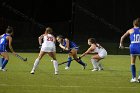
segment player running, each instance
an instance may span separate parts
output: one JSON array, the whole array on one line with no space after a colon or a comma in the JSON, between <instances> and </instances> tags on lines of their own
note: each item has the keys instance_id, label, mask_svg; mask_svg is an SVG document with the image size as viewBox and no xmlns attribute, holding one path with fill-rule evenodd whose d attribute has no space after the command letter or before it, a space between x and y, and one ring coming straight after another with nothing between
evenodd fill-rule
<instances>
[{"instance_id":1,"label":"player running","mask_svg":"<svg viewBox=\"0 0 140 93\"><path fill-rule=\"evenodd\" d=\"M61 35L58 35L60 36L56 36L58 37L56 38L59 43L60 48L61 48L66 51L68 52L68 61L66 65L65 69L69 69L72 59L72 57L73 57L75 61L76 61L83 66L83 69L85 69L86 65L86 63L82 62L82 60L77 58L77 52L79 48L75 43L71 41L67 38L65 38Z\"/></svg>"},{"instance_id":2,"label":"player running","mask_svg":"<svg viewBox=\"0 0 140 93\"><path fill-rule=\"evenodd\" d=\"M13 49L12 46L12 42L13 28L9 26L6 28L6 33L2 35L0 35L0 55L4 58L1 58L1 65L0 70L3 71L7 71L3 68L5 68L9 60L9 56L6 50L7 45L8 45L11 52L15 55L16 55L16 54Z\"/></svg>"},{"instance_id":3,"label":"player running","mask_svg":"<svg viewBox=\"0 0 140 93\"><path fill-rule=\"evenodd\" d=\"M103 59L107 56L107 51L99 44L98 44L94 38L89 38L88 41L88 45L90 45L90 46L87 50L87 51L82 54L79 58L81 58L90 53L91 53L95 54L91 57L91 61L93 66L93 70L91 71L98 71L103 70L103 68L100 62L99 64L99 61Z\"/></svg>"},{"instance_id":4,"label":"player running","mask_svg":"<svg viewBox=\"0 0 140 93\"><path fill-rule=\"evenodd\" d=\"M137 82L136 75L136 69L135 65L136 57L138 56L140 60L140 18L138 18L134 20L133 23L133 28L130 29L121 37L120 42L120 48L124 49L122 48L124 48L123 42L124 40L128 35L130 38L130 43L131 41L129 48L130 46L130 50L131 62L131 66L132 80L131 78L130 82ZM138 78L138 79L140 83L140 74Z\"/></svg>"},{"instance_id":5,"label":"player running","mask_svg":"<svg viewBox=\"0 0 140 93\"><path fill-rule=\"evenodd\" d=\"M55 41L56 41L54 36L52 34L53 30L51 29L53 28L47 27L44 34L39 37L39 44L42 45L39 55L35 61L32 69L30 73L33 74L34 74L37 67L39 63L43 56L47 53L53 60L52 60L54 67L56 76L58 73L58 63L56 59L56 50ZM43 38L43 42L42 44L42 40Z\"/></svg>"}]
</instances>

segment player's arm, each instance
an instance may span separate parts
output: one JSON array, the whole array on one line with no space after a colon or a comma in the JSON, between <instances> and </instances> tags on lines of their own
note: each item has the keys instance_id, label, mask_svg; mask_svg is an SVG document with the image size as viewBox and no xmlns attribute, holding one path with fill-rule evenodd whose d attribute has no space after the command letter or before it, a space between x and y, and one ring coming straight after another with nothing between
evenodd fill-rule
<instances>
[{"instance_id":1,"label":"player's arm","mask_svg":"<svg viewBox=\"0 0 140 93\"><path fill-rule=\"evenodd\" d=\"M63 46L60 42L59 46L64 50L69 50L69 40L67 39L65 39L66 43L66 46Z\"/></svg>"},{"instance_id":2,"label":"player's arm","mask_svg":"<svg viewBox=\"0 0 140 93\"><path fill-rule=\"evenodd\" d=\"M42 45L42 40L44 36L44 34L38 37L39 45Z\"/></svg>"},{"instance_id":3,"label":"player's arm","mask_svg":"<svg viewBox=\"0 0 140 93\"><path fill-rule=\"evenodd\" d=\"M118 47L123 48L124 48L123 42L125 38L129 35L131 30L129 30L123 35L122 36L120 40L120 46Z\"/></svg>"},{"instance_id":4,"label":"player's arm","mask_svg":"<svg viewBox=\"0 0 140 93\"><path fill-rule=\"evenodd\" d=\"M66 37L65 42L66 40L66 45L65 50L69 50L69 41Z\"/></svg>"},{"instance_id":5,"label":"player's arm","mask_svg":"<svg viewBox=\"0 0 140 93\"><path fill-rule=\"evenodd\" d=\"M81 55L80 58L84 57L85 56L95 49L96 46L93 46L93 45L89 48L88 49L88 50Z\"/></svg>"},{"instance_id":6,"label":"player's arm","mask_svg":"<svg viewBox=\"0 0 140 93\"><path fill-rule=\"evenodd\" d=\"M9 42L9 48L11 52L15 54L15 53L12 46L12 37L10 36L8 36L7 39Z\"/></svg>"}]
</instances>

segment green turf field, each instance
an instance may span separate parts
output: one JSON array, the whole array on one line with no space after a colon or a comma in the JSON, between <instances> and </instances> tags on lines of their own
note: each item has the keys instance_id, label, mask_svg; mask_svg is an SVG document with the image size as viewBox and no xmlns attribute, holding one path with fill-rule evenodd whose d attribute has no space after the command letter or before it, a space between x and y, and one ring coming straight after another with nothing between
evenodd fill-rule
<instances>
[{"instance_id":1,"label":"green turf field","mask_svg":"<svg viewBox=\"0 0 140 93\"><path fill-rule=\"evenodd\" d=\"M54 75L54 71L52 62L50 60L52 59L46 55L41 61L41 62L34 75L30 74L30 71L34 62L34 61L38 55L38 53L20 53L20 55L24 57L28 57L28 62L24 62L10 54L10 60L6 68L9 69L5 72L0 71L0 93L139 93L140 91L140 83L131 83L129 82L131 78L130 68L130 59L129 55L108 55L106 59L102 60L102 63L104 67L104 71L92 72L91 70L92 66L90 62L90 59L91 55L89 55L83 58L83 62L84 60L88 65L86 69L82 71L82 67L79 64L74 61L72 62L71 67L69 70L65 70L63 65L59 66L59 75ZM66 61L68 55L64 54L57 54L57 58L59 62ZM140 63L137 59L137 70L138 70L140 70ZM137 75L138 75L138 71L137 71Z\"/></svg>"}]
</instances>

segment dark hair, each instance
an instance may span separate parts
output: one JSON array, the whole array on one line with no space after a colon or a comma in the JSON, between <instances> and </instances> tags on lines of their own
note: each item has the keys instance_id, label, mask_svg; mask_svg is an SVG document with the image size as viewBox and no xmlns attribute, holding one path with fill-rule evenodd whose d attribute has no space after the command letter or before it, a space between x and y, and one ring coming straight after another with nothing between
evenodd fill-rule
<instances>
[{"instance_id":1,"label":"dark hair","mask_svg":"<svg viewBox=\"0 0 140 93\"><path fill-rule=\"evenodd\" d=\"M52 34L53 33L53 29L51 27L47 27L46 30L46 31L48 34Z\"/></svg>"},{"instance_id":2,"label":"dark hair","mask_svg":"<svg viewBox=\"0 0 140 93\"><path fill-rule=\"evenodd\" d=\"M63 38L61 39L65 38L61 35L58 35L57 38Z\"/></svg>"},{"instance_id":3,"label":"dark hair","mask_svg":"<svg viewBox=\"0 0 140 93\"><path fill-rule=\"evenodd\" d=\"M133 21L133 25L138 26L136 27L140 27L140 18L138 18Z\"/></svg>"},{"instance_id":4,"label":"dark hair","mask_svg":"<svg viewBox=\"0 0 140 93\"><path fill-rule=\"evenodd\" d=\"M13 31L13 27L9 26L6 28L6 33L12 33Z\"/></svg>"},{"instance_id":5,"label":"dark hair","mask_svg":"<svg viewBox=\"0 0 140 93\"><path fill-rule=\"evenodd\" d=\"M96 42L95 38L89 38L89 40L88 38L89 42L97 44L96 43Z\"/></svg>"}]
</instances>

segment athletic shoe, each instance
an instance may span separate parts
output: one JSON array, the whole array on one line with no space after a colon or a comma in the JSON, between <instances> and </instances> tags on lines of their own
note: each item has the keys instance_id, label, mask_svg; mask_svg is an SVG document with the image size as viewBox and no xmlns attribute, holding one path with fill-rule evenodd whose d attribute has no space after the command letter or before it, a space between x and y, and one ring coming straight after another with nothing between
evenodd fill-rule
<instances>
[{"instance_id":1,"label":"athletic shoe","mask_svg":"<svg viewBox=\"0 0 140 93\"><path fill-rule=\"evenodd\" d=\"M140 76L139 74L138 81L140 84Z\"/></svg>"},{"instance_id":2,"label":"athletic shoe","mask_svg":"<svg viewBox=\"0 0 140 93\"><path fill-rule=\"evenodd\" d=\"M55 71L55 75L58 75L58 71Z\"/></svg>"},{"instance_id":3,"label":"athletic shoe","mask_svg":"<svg viewBox=\"0 0 140 93\"><path fill-rule=\"evenodd\" d=\"M91 71L98 71L98 69L96 68Z\"/></svg>"},{"instance_id":4,"label":"athletic shoe","mask_svg":"<svg viewBox=\"0 0 140 93\"><path fill-rule=\"evenodd\" d=\"M138 82L136 78L133 78L129 81L132 83Z\"/></svg>"},{"instance_id":5,"label":"athletic shoe","mask_svg":"<svg viewBox=\"0 0 140 93\"><path fill-rule=\"evenodd\" d=\"M99 71L104 70L103 68L99 68Z\"/></svg>"},{"instance_id":6,"label":"athletic shoe","mask_svg":"<svg viewBox=\"0 0 140 93\"><path fill-rule=\"evenodd\" d=\"M30 74L34 74L36 72L32 70L30 73Z\"/></svg>"},{"instance_id":7,"label":"athletic shoe","mask_svg":"<svg viewBox=\"0 0 140 93\"><path fill-rule=\"evenodd\" d=\"M67 66L64 68L67 70L70 68Z\"/></svg>"},{"instance_id":8,"label":"athletic shoe","mask_svg":"<svg viewBox=\"0 0 140 93\"><path fill-rule=\"evenodd\" d=\"M0 68L0 71L3 71L4 72L8 70Z\"/></svg>"}]
</instances>

